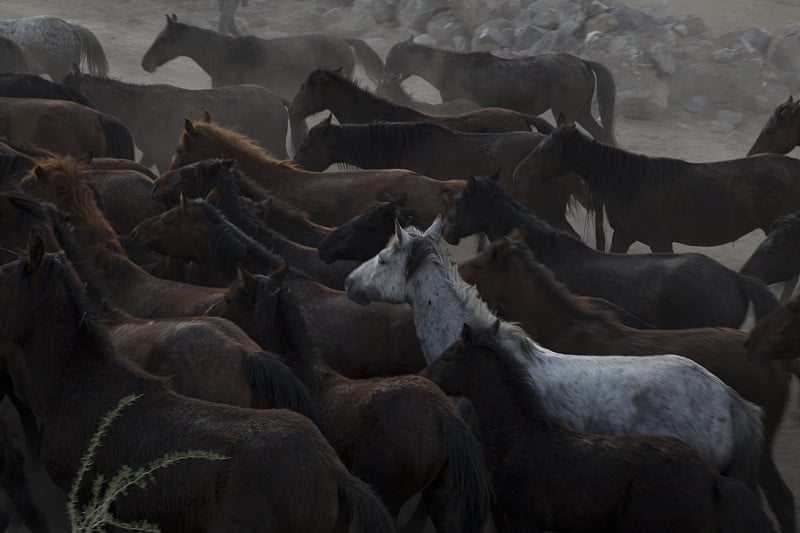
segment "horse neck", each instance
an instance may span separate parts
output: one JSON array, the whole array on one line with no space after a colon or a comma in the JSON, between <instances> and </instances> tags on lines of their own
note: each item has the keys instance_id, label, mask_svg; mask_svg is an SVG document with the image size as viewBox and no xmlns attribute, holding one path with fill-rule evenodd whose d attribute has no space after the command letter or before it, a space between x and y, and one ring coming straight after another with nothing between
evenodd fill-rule
<instances>
[{"instance_id":1,"label":"horse neck","mask_svg":"<svg viewBox=\"0 0 800 533\"><path fill-rule=\"evenodd\" d=\"M183 29L183 39L177 41L176 56L186 56L193 60L213 79L222 71L227 69L229 59L235 57L234 52L236 42L233 38L222 35L214 31L185 25Z\"/></svg>"},{"instance_id":2,"label":"horse neck","mask_svg":"<svg viewBox=\"0 0 800 533\"><path fill-rule=\"evenodd\" d=\"M405 74L415 74L432 84L434 87L439 88L440 84L447 79L448 73L444 72L440 61L445 58L451 59L451 56L458 55L442 50L421 46L417 46L410 49L408 53L412 55L415 67L413 71Z\"/></svg>"},{"instance_id":3,"label":"horse neck","mask_svg":"<svg viewBox=\"0 0 800 533\"><path fill-rule=\"evenodd\" d=\"M436 360L459 337L465 323L474 327L485 328L490 326L496 318L484 303L479 299L474 288L465 283L449 264L446 257L442 256L438 259L443 262L440 266L431 260L422 265L408 282L407 299L412 308L415 327L426 360L429 364Z\"/></svg>"},{"instance_id":4,"label":"horse neck","mask_svg":"<svg viewBox=\"0 0 800 533\"><path fill-rule=\"evenodd\" d=\"M297 179L316 175L317 173L310 172L283 165L276 161L272 160L265 155L248 150L224 149L227 157L235 158L253 185L247 183L248 179L241 179L240 184L242 193L254 199L266 199L267 195L263 189L267 189L274 194L280 195L283 193L295 191L297 187ZM252 196L250 192L255 192L258 196Z\"/></svg>"},{"instance_id":5,"label":"horse neck","mask_svg":"<svg viewBox=\"0 0 800 533\"><path fill-rule=\"evenodd\" d=\"M327 103L331 111L342 124L351 123L367 123L379 120L399 120L397 111L403 109L378 97L370 92L344 80L336 82L327 94Z\"/></svg>"}]
</instances>

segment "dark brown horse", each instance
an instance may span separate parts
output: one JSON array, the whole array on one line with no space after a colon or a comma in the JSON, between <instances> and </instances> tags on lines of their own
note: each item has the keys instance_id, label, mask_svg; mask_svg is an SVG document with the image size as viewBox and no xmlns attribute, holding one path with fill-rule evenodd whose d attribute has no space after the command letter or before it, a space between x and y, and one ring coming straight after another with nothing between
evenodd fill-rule
<instances>
[{"instance_id":1,"label":"dark brown horse","mask_svg":"<svg viewBox=\"0 0 800 533\"><path fill-rule=\"evenodd\" d=\"M460 238L482 231L494 240L509 234L516 227L522 228L526 235L525 240L539 260L554 272L556 277L574 293L608 300L643 320L663 329L681 329L711 326L739 327L744 320L749 304L753 302L757 317L765 315L777 306L777 300L761 282L742 276L702 254L617 254L600 252L590 248L583 242L555 229L538 219L504 190L502 186L491 178L468 179L467 186L451 206L444 235L448 242L456 245Z\"/></svg>"},{"instance_id":2,"label":"dark brown horse","mask_svg":"<svg viewBox=\"0 0 800 533\"><path fill-rule=\"evenodd\" d=\"M226 319L215 317L166 318L152 320L135 318L117 309L106 306L100 312L108 327L109 337L116 352L151 374L168 378L170 388L181 395L217 403L249 408L286 408L316 419L316 413L303 386L274 354L266 352L241 329Z\"/></svg>"},{"instance_id":3,"label":"dark brown horse","mask_svg":"<svg viewBox=\"0 0 800 533\"><path fill-rule=\"evenodd\" d=\"M5 136L63 155L81 157L90 152L95 155L130 159L134 159L134 147L130 132L118 119L70 101L27 98L10 98L0 97L0 130Z\"/></svg>"},{"instance_id":4,"label":"dark brown horse","mask_svg":"<svg viewBox=\"0 0 800 533\"><path fill-rule=\"evenodd\" d=\"M237 264L241 264L252 271L263 274L272 270L284 260L289 262L301 271L331 288L343 289L345 277L360 263L353 261L342 261L329 266L319 258L317 250L291 242L268 230L255 218L241 212L238 218L244 221L243 226L247 224L255 235L251 236L225 217L209 200L220 195L219 189L214 189L207 199L188 199L182 195L179 205L162 214L143 221L132 231L132 237L135 241L160 253L195 261L203 270L209 283L214 286L228 286L236 277ZM245 209L240 205L231 209Z\"/></svg>"},{"instance_id":5,"label":"dark brown horse","mask_svg":"<svg viewBox=\"0 0 800 533\"><path fill-rule=\"evenodd\" d=\"M701 328L682 330L639 330L622 325L610 315L594 308L572 294L542 265L536 261L530 249L523 241L503 237L478 256L460 265L459 272L465 281L476 286L482 297L490 306L502 311L500 315L504 320L519 323L533 339L548 348L560 353L608 355L655 355L667 353L681 355L699 363L737 391L745 399L761 407L764 414L764 448L761 455L760 484L784 531L794 531L794 497L778 471L772 455L772 444L784 411L789 392L789 374L782 364L759 365L749 359L744 346L745 332L727 328Z\"/></svg>"},{"instance_id":6,"label":"dark brown horse","mask_svg":"<svg viewBox=\"0 0 800 533\"><path fill-rule=\"evenodd\" d=\"M756 323L746 342L748 353L753 360L764 362L773 359L795 359L800 357L800 295L784 305L778 308Z\"/></svg>"},{"instance_id":7,"label":"dark brown horse","mask_svg":"<svg viewBox=\"0 0 800 533\"><path fill-rule=\"evenodd\" d=\"M429 122L457 131L477 133L528 131L533 127L540 133L551 133L553 126L540 117L500 108L485 108L457 115L449 116L422 113L412 108L398 105L377 96L368 90L361 87L358 83L336 71L319 69L313 72L308 76L290 104L289 110L294 119L302 119L327 109L343 124L364 124L374 122Z\"/></svg>"},{"instance_id":8,"label":"dark brown horse","mask_svg":"<svg viewBox=\"0 0 800 533\"><path fill-rule=\"evenodd\" d=\"M97 205L95 195L83 182L81 168L68 160L54 160L39 165L23 179L21 185L23 190L53 203L62 211L70 215L70 222L74 227L74 231L55 225L51 228L58 243L72 260L75 267L80 269L86 264L96 271L96 285L105 292L114 305L137 317L172 317L201 315L222 298L225 290L200 287L158 279L137 266L125 255L115 233ZM30 228L26 226L18 229L27 232ZM81 274L85 282L88 277ZM18 209L25 206L13 205ZM46 223L52 225L52 220Z\"/></svg>"},{"instance_id":9,"label":"dark brown horse","mask_svg":"<svg viewBox=\"0 0 800 533\"><path fill-rule=\"evenodd\" d=\"M92 102L84 95L70 87L53 82L32 74L22 74L0 69L0 97L30 98L71 101L90 108L95 108ZM117 116L113 112L111 116Z\"/></svg>"},{"instance_id":10,"label":"dark brown horse","mask_svg":"<svg viewBox=\"0 0 800 533\"><path fill-rule=\"evenodd\" d=\"M417 376L405 376L356 380L345 377L318 360L303 312L305 305L289 287L283 274L279 274L267 292L279 337L287 339L283 357L308 389L321 415L320 428L351 473L370 483L397 520L402 505L419 491L438 533L482 532L490 492L478 442L445 395L429 381Z\"/></svg>"},{"instance_id":11,"label":"dark brown horse","mask_svg":"<svg viewBox=\"0 0 800 533\"><path fill-rule=\"evenodd\" d=\"M459 53L437 49L414 43L409 40L394 45L386 58L385 74L399 74L404 78L415 74L425 79L440 91L443 101L465 98L485 107L494 106L538 116L550 108L555 118L562 112L572 122L577 121L595 138L615 145L613 125L616 89L611 72L601 64L564 53L550 53L514 59L503 59L486 52ZM597 97L602 128L591 114L592 100L597 86Z\"/></svg>"},{"instance_id":12,"label":"dark brown horse","mask_svg":"<svg viewBox=\"0 0 800 533\"><path fill-rule=\"evenodd\" d=\"M285 158L288 117L283 101L263 87L252 85L231 86L202 90L190 90L166 84L150 85L127 83L109 78L88 75L77 72L70 73L64 80L64 84L84 92L99 109L122 120L131 131L137 145L143 153L142 159L146 167L154 164L162 171L168 169L174 150L174 143L181 130L184 117L198 117L210 113L222 124L251 137L277 157Z\"/></svg>"},{"instance_id":13,"label":"dark brown horse","mask_svg":"<svg viewBox=\"0 0 800 533\"><path fill-rule=\"evenodd\" d=\"M781 296L781 301L788 301L791 297L800 275L800 212L790 215L780 217L773 223L765 239L752 254L741 269L740 273L760 280L767 284L785 282Z\"/></svg>"},{"instance_id":14,"label":"dark brown horse","mask_svg":"<svg viewBox=\"0 0 800 533\"><path fill-rule=\"evenodd\" d=\"M324 33L312 33L267 40L252 36L236 37L224 36L214 31L179 23L175 14L167 17L166 27L158 34L141 61L142 67L146 72L154 72L156 68L177 57L184 56L191 58L211 77L212 87L251 84L261 85L288 101L292 98L309 72L319 68L337 68L341 66L348 76L352 73L357 57L373 78L378 79L382 75L383 65L378 55L360 39L343 39Z\"/></svg>"},{"instance_id":15,"label":"dark brown horse","mask_svg":"<svg viewBox=\"0 0 800 533\"><path fill-rule=\"evenodd\" d=\"M349 300L343 292L330 289L308 279L289 272L273 271L270 277L253 275L240 267L237 280L231 286L220 309L211 310L233 321L262 346L280 352L287 348L275 345L275 334L272 326L275 300L271 298L278 286L293 293L307 325L309 342L330 368L343 375L355 379L416 373L425 365L409 307L374 302L370 307L360 306Z\"/></svg>"},{"instance_id":16,"label":"dark brown horse","mask_svg":"<svg viewBox=\"0 0 800 533\"><path fill-rule=\"evenodd\" d=\"M465 323L461 338L423 372L448 394L466 396L475 406L481 426L481 439L493 489L493 513L499 531L593 531L686 533L716 531L769 532L774 530L755 496L741 483L720 475L689 446L676 438L664 436L604 436L574 431L548 416L523 364L498 341L495 328L474 331ZM602 486L602 498L596 491Z\"/></svg>"},{"instance_id":17,"label":"dark brown horse","mask_svg":"<svg viewBox=\"0 0 800 533\"><path fill-rule=\"evenodd\" d=\"M447 101L437 104L433 104L416 100L409 95L402 86L403 79L401 75L385 75L378 83L376 87L376 95L400 105L412 108L423 113L438 115L456 115L480 109L479 105L469 100L461 99Z\"/></svg>"},{"instance_id":18,"label":"dark brown horse","mask_svg":"<svg viewBox=\"0 0 800 533\"><path fill-rule=\"evenodd\" d=\"M569 172L580 175L594 200L590 205L605 205L610 225L614 230L610 251L624 253L635 240L645 243L655 252L671 252L673 241L696 246L712 246L731 242L759 227L766 233L777 217L795 212L800 204L800 161L784 156L769 154L712 163L694 163L668 158L655 158L633 153L589 139L572 126L561 125L535 148L515 172L515 185L523 190L529 184L548 180Z\"/></svg>"},{"instance_id":19,"label":"dark brown horse","mask_svg":"<svg viewBox=\"0 0 800 533\"><path fill-rule=\"evenodd\" d=\"M787 154L800 144L800 117L798 113L800 109L800 100L794 102L791 95L787 100L776 107L773 113L767 120L747 155L749 156L757 154L768 153Z\"/></svg>"},{"instance_id":20,"label":"dark brown horse","mask_svg":"<svg viewBox=\"0 0 800 533\"><path fill-rule=\"evenodd\" d=\"M255 200L267 199L265 189L282 199L307 212L315 222L326 225L336 225L344 223L362 212L376 201L408 195L408 205L416 210L421 224L425 224L446 211L448 203L463 187L463 181L457 180L442 182L405 170L377 170L328 173L312 172L301 169L293 161L279 161L270 156L246 137L212 123L187 121L178 143L171 169L206 159L218 157L237 160L243 173L258 184L256 190L242 188L243 193Z\"/></svg>"},{"instance_id":21,"label":"dark brown horse","mask_svg":"<svg viewBox=\"0 0 800 533\"><path fill-rule=\"evenodd\" d=\"M162 530L188 532L260 530L267 524L279 531L327 533L354 523L359 531L394 531L392 520L381 503L365 484L348 473L314 425L301 415L282 410L252 410L203 402L180 396L166 388L164 381L137 370L114 351L106 331L99 323L81 282L61 256L43 253L41 240L33 237L26 257L0 268L0 304L5 310L0 318L2 338L18 342L22 353L6 354L4 358L15 391L24 391L23 397L38 418L43 437L41 455L50 477L67 492L76 478L84 451L99 421L124 396L134 394L140 396L110 428L96 454L88 476L102 474L108 479L125 466L139 468L169 452L193 449L207 450L228 457L220 461L190 461L156 473L146 488L133 487L113 504L113 515L120 521L148 520ZM78 490L78 504L82 509L93 493L86 485Z\"/></svg>"}]
</instances>

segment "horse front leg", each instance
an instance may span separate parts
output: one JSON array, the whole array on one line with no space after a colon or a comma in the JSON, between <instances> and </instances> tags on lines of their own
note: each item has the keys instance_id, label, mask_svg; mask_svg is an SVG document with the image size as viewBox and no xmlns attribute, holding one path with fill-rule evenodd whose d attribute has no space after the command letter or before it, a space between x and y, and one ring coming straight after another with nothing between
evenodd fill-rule
<instances>
[{"instance_id":1,"label":"horse front leg","mask_svg":"<svg viewBox=\"0 0 800 533\"><path fill-rule=\"evenodd\" d=\"M671 241L656 241L658 242L648 243L648 244L651 249L652 253L674 253L673 245Z\"/></svg>"},{"instance_id":2,"label":"horse front leg","mask_svg":"<svg viewBox=\"0 0 800 533\"><path fill-rule=\"evenodd\" d=\"M782 304L788 302L791 298L797 285L798 281L800 278L800 274L798 274L784 282L781 294L779 300Z\"/></svg>"}]
</instances>

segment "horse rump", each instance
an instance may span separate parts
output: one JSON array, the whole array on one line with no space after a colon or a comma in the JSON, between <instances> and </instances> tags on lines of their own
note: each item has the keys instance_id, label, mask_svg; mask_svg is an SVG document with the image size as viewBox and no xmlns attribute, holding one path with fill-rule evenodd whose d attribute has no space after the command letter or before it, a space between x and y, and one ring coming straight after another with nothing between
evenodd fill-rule
<instances>
[{"instance_id":1,"label":"horse rump","mask_svg":"<svg viewBox=\"0 0 800 533\"><path fill-rule=\"evenodd\" d=\"M105 157L125 159L135 161L134 143L133 138L129 130L122 122L115 118L110 116L104 116L100 119L105 134L107 147Z\"/></svg>"}]
</instances>

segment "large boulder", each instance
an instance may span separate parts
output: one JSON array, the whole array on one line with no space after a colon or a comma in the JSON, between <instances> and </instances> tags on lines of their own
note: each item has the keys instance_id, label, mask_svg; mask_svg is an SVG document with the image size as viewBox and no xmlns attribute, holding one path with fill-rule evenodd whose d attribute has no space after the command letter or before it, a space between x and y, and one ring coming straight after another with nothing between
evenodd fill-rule
<instances>
[{"instance_id":1,"label":"large boulder","mask_svg":"<svg viewBox=\"0 0 800 533\"><path fill-rule=\"evenodd\" d=\"M786 32L779 36L775 37L772 41L768 54L769 61L775 70L789 86L795 89L800 85L798 78L798 74L800 71L800 28L789 28Z\"/></svg>"},{"instance_id":2,"label":"large boulder","mask_svg":"<svg viewBox=\"0 0 800 533\"><path fill-rule=\"evenodd\" d=\"M609 12L615 16L621 29L625 31L645 31L658 25L657 19L653 16L631 6L625 3L620 2L610 7Z\"/></svg>"},{"instance_id":3,"label":"large boulder","mask_svg":"<svg viewBox=\"0 0 800 533\"><path fill-rule=\"evenodd\" d=\"M581 42L576 38L572 32L566 30L558 29L558 30L546 32L539 40L520 55L535 55L552 52L580 53Z\"/></svg>"},{"instance_id":4,"label":"large boulder","mask_svg":"<svg viewBox=\"0 0 800 533\"><path fill-rule=\"evenodd\" d=\"M441 46L449 48L454 47L456 39L463 39L467 44L466 49L469 49L469 43L472 38L468 29L449 11L445 11L437 14L430 18L426 25L426 33L430 34Z\"/></svg>"},{"instance_id":5,"label":"large boulder","mask_svg":"<svg viewBox=\"0 0 800 533\"><path fill-rule=\"evenodd\" d=\"M475 28L472 38L471 47L472 51L492 51L501 48L511 48L516 44L515 28L514 24L508 19L493 19Z\"/></svg>"},{"instance_id":6,"label":"large boulder","mask_svg":"<svg viewBox=\"0 0 800 533\"><path fill-rule=\"evenodd\" d=\"M469 28L474 28L489 20L499 18L512 18L518 13L521 7L520 0L447 0L450 8L457 18Z\"/></svg>"},{"instance_id":7,"label":"large boulder","mask_svg":"<svg viewBox=\"0 0 800 533\"><path fill-rule=\"evenodd\" d=\"M403 26L413 28L419 31L424 31L427 23L430 18L438 13L449 10L446 0L408 0L403 5L398 7L395 13L396 20Z\"/></svg>"},{"instance_id":8,"label":"large boulder","mask_svg":"<svg viewBox=\"0 0 800 533\"><path fill-rule=\"evenodd\" d=\"M597 15L587 20L584 28L587 35L592 32L609 33L616 31L619 27L616 17L609 13L605 12Z\"/></svg>"},{"instance_id":9,"label":"large boulder","mask_svg":"<svg viewBox=\"0 0 800 533\"><path fill-rule=\"evenodd\" d=\"M514 17L514 22L521 26L529 25L549 30L561 29L568 32L575 33L582 29L587 17L584 9L579 3L569 0L536 0Z\"/></svg>"},{"instance_id":10,"label":"large boulder","mask_svg":"<svg viewBox=\"0 0 800 533\"><path fill-rule=\"evenodd\" d=\"M765 72L761 61L742 61L733 66L715 62L688 62L679 64L673 76L669 78L670 104L681 108L685 102L696 96L702 96L708 104L708 112L715 113L720 109L739 110L748 110L755 107L756 96L762 88Z\"/></svg>"},{"instance_id":11,"label":"large boulder","mask_svg":"<svg viewBox=\"0 0 800 533\"><path fill-rule=\"evenodd\" d=\"M742 49L747 52L757 52L761 55L766 55L774 35L759 27L751 27L744 29L736 30L722 35L716 41L721 47L736 49Z\"/></svg>"},{"instance_id":12,"label":"large boulder","mask_svg":"<svg viewBox=\"0 0 800 533\"><path fill-rule=\"evenodd\" d=\"M399 4L403 4L406 0L354 0L353 7L360 10L367 10L379 24L385 24L393 22L395 17L395 12Z\"/></svg>"},{"instance_id":13,"label":"large boulder","mask_svg":"<svg viewBox=\"0 0 800 533\"><path fill-rule=\"evenodd\" d=\"M667 84L656 76L651 69L646 66L636 66L630 69L613 69L617 87L616 113L621 116L632 119L641 120L656 120L664 117L668 108L668 102L669 90Z\"/></svg>"}]
</instances>

